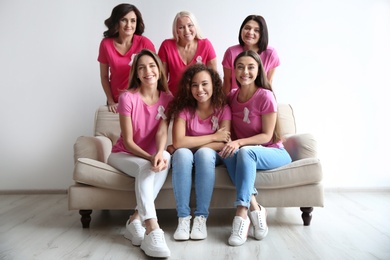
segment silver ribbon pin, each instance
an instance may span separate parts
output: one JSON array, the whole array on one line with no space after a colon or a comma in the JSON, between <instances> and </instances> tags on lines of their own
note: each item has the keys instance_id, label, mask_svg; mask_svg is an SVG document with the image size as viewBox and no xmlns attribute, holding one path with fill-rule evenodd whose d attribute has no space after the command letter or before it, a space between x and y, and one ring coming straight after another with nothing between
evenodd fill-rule
<instances>
[{"instance_id":1,"label":"silver ribbon pin","mask_svg":"<svg viewBox=\"0 0 390 260\"><path fill-rule=\"evenodd\" d=\"M249 124L250 123L249 116L249 112L250 112L248 108L245 107L244 110L244 116L243 121Z\"/></svg>"},{"instance_id":2,"label":"silver ribbon pin","mask_svg":"<svg viewBox=\"0 0 390 260\"><path fill-rule=\"evenodd\" d=\"M134 59L136 55L137 54L132 54L129 64L129 66L132 66Z\"/></svg>"},{"instance_id":3,"label":"silver ribbon pin","mask_svg":"<svg viewBox=\"0 0 390 260\"><path fill-rule=\"evenodd\" d=\"M164 112L165 112L165 109L161 104L158 108L158 113L155 118L157 120L161 118L165 120L166 118L167 120L167 117Z\"/></svg>"},{"instance_id":4,"label":"silver ribbon pin","mask_svg":"<svg viewBox=\"0 0 390 260\"><path fill-rule=\"evenodd\" d=\"M215 131L219 129L218 118L215 116L213 116L211 120L212 124L212 130Z\"/></svg>"}]
</instances>

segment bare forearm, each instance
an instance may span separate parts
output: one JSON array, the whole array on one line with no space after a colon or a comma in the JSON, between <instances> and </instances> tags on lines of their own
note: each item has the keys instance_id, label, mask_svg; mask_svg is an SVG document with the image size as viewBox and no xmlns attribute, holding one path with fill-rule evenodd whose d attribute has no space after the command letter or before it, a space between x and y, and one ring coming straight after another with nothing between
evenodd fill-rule
<instances>
[{"instance_id":1,"label":"bare forearm","mask_svg":"<svg viewBox=\"0 0 390 260\"><path fill-rule=\"evenodd\" d=\"M173 144L176 149L181 148L187 148L191 149L194 148L198 148L202 146L206 145L215 141L215 139L214 135L204 135L202 136L187 136L180 138L174 138L173 143Z\"/></svg>"},{"instance_id":2,"label":"bare forearm","mask_svg":"<svg viewBox=\"0 0 390 260\"><path fill-rule=\"evenodd\" d=\"M223 142L214 142L207 144L201 147L207 147L214 150L218 152L218 151L222 150L222 149L225 145L225 143Z\"/></svg>"},{"instance_id":3,"label":"bare forearm","mask_svg":"<svg viewBox=\"0 0 390 260\"><path fill-rule=\"evenodd\" d=\"M238 141L240 148L241 146L252 145L260 145L268 143L271 140L272 136L268 136L267 134L260 134L246 138L235 140Z\"/></svg>"}]
</instances>

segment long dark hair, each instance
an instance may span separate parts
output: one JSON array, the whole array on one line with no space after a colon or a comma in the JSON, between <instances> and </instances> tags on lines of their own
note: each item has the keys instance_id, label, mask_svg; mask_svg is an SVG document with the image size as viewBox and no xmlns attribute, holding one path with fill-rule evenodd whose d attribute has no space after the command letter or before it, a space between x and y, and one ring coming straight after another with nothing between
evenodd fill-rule
<instances>
[{"instance_id":1,"label":"long dark hair","mask_svg":"<svg viewBox=\"0 0 390 260\"><path fill-rule=\"evenodd\" d=\"M187 68L183 74L178 86L178 90L177 94L174 99L170 104L169 109L169 117L175 116L179 113L185 108L189 108L190 111L194 113L197 107L197 100L193 96L191 90L191 86L192 80L196 74L200 72L205 71L210 75L211 79L211 83L213 86L213 93L211 99L211 103L214 108L214 112L219 113L217 112L221 111L226 103L226 97L222 89L222 81L218 73L212 69L203 64L197 63L187 67Z\"/></svg>"},{"instance_id":2,"label":"long dark hair","mask_svg":"<svg viewBox=\"0 0 390 260\"><path fill-rule=\"evenodd\" d=\"M248 56L254 59L258 65L258 74L255 80L255 86L259 88L261 87L262 88L270 90L273 92L271 83L269 81L267 77L267 75L265 71L260 57L259 54L252 50L246 50L237 55L234 61L234 68L236 68L237 62L239 58L243 57ZM236 79L237 84L240 88L241 86L240 82Z\"/></svg>"},{"instance_id":3,"label":"long dark hair","mask_svg":"<svg viewBox=\"0 0 390 260\"><path fill-rule=\"evenodd\" d=\"M248 21L252 20L258 23L260 28L260 38L257 44L258 49L259 47L259 51L258 53L260 54L267 49L269 40L268 31L267 25L265 20L262 16L258 15L248 15L244 20L239 30L238 39L241 46L244 46L245 44L241 37L241 32L245 25Z\"/></svg>"},{"instance_id":4,"label":"long dark hair","mask_svg":"<svg viewBox=\"0 0 390 260\"><path fill-rule=\"evenodd\" d=\"M104 23L108 29L103 34L104 38L113 38L118 37L119 34L118 29L118 25L120 20L126 15L130 12L133 11L135 14L137 18L136 28L135 33L137 35L142 35L144 31L145 27L142 16L140 12L137 7L131 4L120 4L113 8L113 9L110 17L104 21Z\"/></svg>"},{"instance_id":5,"label":"long dark hair","mask_svg":"<svg viewBox=\"0 0 390 260\"><path fill-rule=\"evenodd\" d=\"M274 92L272 88L272 86L268 80L262 64L261 58L260 58L259 54L252 50L247 50L242 52L238 55L237 56L234 61L234 67L236 70L237 61L242 57L250 57L254 59L258 65L258 74L255 80L255 85L257 88L261 88L269 90L272 92L276 101L276 97ZM275 127L273 133L272 139L273 143L275 143L283 139L282 138L278 117L277 115L277 117ZM236 80L239 87L240 88L241 88L241 84Z\"/></svg>"},{"instance_id":6,"label":"long dark hair","mask_svg":"<svg viewBox=\"0 0 390 260\"><path fill-rule=\"evenodd\" d=\"M137 73L138 69L137 69L139 61L140 58L145 55L152 57L156 64L159 70L159 77L158 82L157 89L164 92L169 92L167 81L165 74L163 65L159 57L153 51L146 49L142 49L134 58L132 68L130 72L130 76L129 85L128 89L133 89L137 88L141 86L141 82L139 78Z\"/></svg>"}]
</instances>

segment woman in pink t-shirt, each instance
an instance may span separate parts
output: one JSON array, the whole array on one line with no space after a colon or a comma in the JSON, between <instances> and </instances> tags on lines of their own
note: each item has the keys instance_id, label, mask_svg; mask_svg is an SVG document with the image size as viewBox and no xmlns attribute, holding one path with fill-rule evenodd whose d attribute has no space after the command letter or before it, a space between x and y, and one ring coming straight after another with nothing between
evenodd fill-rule
<instances>
[{"instance_id":1,"label":"woman in pink t-shirt","mask_svg":"<svg viewBox=\"0 0 390 260\"><path fill-rule=\"evenodd\" d=\"M237 190L235 205L236 209L236 215L233 221L231 236L228 241L231 246L240 246L246 241L249 228L252 222L253 236L259 240L264 238L268 232L265 208L258 204L256 199L257 191L255 187L255 183L257 170L267 170L283 166L291 162L291 157L283 147L282 140L277 121L277 104L272 89L262 65L261 59L255 51L248 50L241 53L235 58L234 65L235 77L238 83L238 89L231 91L227 99L232 111L232 141L227 143L220 153L227 168L230 177Z\"/></svg>"},{"instance_id":2,"label":"woman in pink t-shirt","mask_svg":"<svg viewBox=\"0 0 390 260\"><path fill-rule=\"evenodd\" d=\"M234 72L234 60L238 54L245 50L253 50L259 54L269 82L272 84L272 82L276 67L280 66L280 61L277 53L275 49L268 45L268 31L265 19L259 15L249 15L244 20L240 28L238 38L240 44L229 47L225 52L224 57L222 62L224 75L224 86L223 84L224 91L227 95L232 90L238 88Z\"/></svg>"},{"instance_id":3,"label":"woman in pink t-shirt","mask_svg":"<svg viewBox=\"0 0 390 260\"><path fill-rule=\"evenodd\" d=\"M156 257L169 257L170 251L165 242L164 233L160 228L157 219L154 201L165 181L168 173L170 158L170 154L165 150L169 120L165 113L169 104L173 98L168 89L161 61L154 52L144 49L135 56L128 90L122 93L119 98L118 109L121 131L120 137L114 146L108 160L108 164L135 178L135 191L137 206L134 213L126 223L125 237L132 241L132 245L140 245L142 250L149 256ZM146 225L146 231L142 224Z\"/></svg>"},{"instance_id":4,"label":"woman in pink t-shirt","mask_svg":"<svg viewBox=\"0 0 390 260\"><path fill-rule=\"evenodd\" d=\"M179 81L186 67L195 63L202 63L215 70L217 70L217 60L215 51L210 41L203 37L195 17L192 13L185 11L181 11L175 16L172 27L173 39L167 39L163 41L159 49L158 54L162 61L168 78L168 86L175 97L176 95Z\"/></svg>"},{"instance_id":5,"label":"woman in pink t-shirt","mask_svg":"<svg viewBox=\"0 0 390 260\"><path fill-rule=\"evenodd\" d=\"M222 89L222 82L217 72L203 64L195 64L188 67L185 71L179 84L178 93L171 105L169 111L170 115L174 117L172 140L173 144L168 151L173 152L172 161L172 180L178 218L178 226L173 236L175 240L186 240L190 239L198 240L205 239L207 235L206 221L209 214L209 208L215 181L215 166L223 162L218 153L230 139L230 127L231 113ZM194 181L196 200L195 217L190 234L190 222L191 218L190 198L192 185L193 167L195 175Z\"/></svg>"},{"instance_id":6,"label":"woman in pink t-shirt","mask_svg":"<svg viewBox=\"0 0 390 260\"><path fill-rule=\"evenodd\" d=\"M142 35L145 28L141 13L134 5L128 4L119 4L113 9L110 17L104 21L108 29L103 33L104 37L100 44L98 60L100 64L100 71L101 83L107 99L107 103L109 111L116 113L118 100L120 94L129 87L129 76L132 60L135 54L145 48L155 52L155 48L152 42L147 38Z\"/></svg>"}]
</instances>

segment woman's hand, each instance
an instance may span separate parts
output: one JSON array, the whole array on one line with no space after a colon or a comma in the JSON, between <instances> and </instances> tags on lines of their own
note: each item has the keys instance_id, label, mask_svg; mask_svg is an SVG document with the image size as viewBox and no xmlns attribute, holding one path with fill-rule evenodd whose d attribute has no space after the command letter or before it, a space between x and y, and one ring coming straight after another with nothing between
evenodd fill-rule
<instances>
[{"instance_id":1,"label":"woman's hand","mask_svg":"<svg viewBox=\"0 0 390 260\"><path fill-rule=\"evenodd\" d=\"M108 110L113 113L117 113L117 111L118 103L112 102L114 103L108 103Z\"/></svg>"},{"instance_id":2,"label":"woman's hand","mask_svg":"<svg viewBox=\"0 0 390 260\"><path fill-rule=\"evenodd\" d=\"M226 143L226 144L219 153L219 154L222 158L226 158L234 155L235 151L240 148L238 141L233 141Z\"/></svg>"},{"instance_id":3,"label":"woman's hand","mask_svg":"<svg viewBox=\"0 0 390 260\"><path fill-rule=\"evenodd\" d=\"M165 170L168 166L167 160L163 158L163 154L162 153L158 153L154 155L150 159L152 166L151 170L155 172L159 172Z\"/></svg>"},{"instance_id":4,"label":"woman's hand","mask_svg":"<svg viewBox=\"0 0 390 260\"><path fill-rule=\"evenodd\" d=\"M221 142L228 142L230 139L230 131L227 131L225 127L221 127L223 128L218 129L214 134L216 138L216 140L214 141Z\"/></svg>"}]
</instances>

